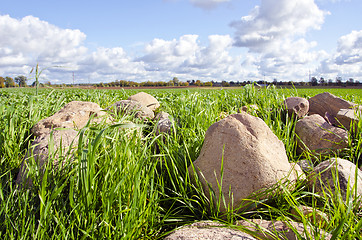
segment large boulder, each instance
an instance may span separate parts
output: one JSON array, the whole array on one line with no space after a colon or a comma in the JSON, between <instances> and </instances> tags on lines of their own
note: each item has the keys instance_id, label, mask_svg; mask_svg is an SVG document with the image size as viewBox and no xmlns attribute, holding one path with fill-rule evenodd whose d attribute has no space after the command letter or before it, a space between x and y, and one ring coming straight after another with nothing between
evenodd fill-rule
<instances>
[{"instance_id":1,"label":"large boulder","mask_svg":"<svg viewBox=\"0 0 362 240\"><path fill-rule=\"evenodd\" d=\"M293 115L293 114L299 118L301 118L308 114L309 108L309 103L307 99L299 97L289 97L284 100L283 104L287 111L289 116Z\"/></svg>"},{"instance_id":2,"label":"large boulder","mask_svg":"<svg viewBox=\"0 0 362 240\"><path fill-rule=\"evenodd\" d=\"M139 102L143 105L149 108L153 111L157 110L160 106L158 100L151 95L147 93L143 92L140 92L136 94L129 97L127 100L131 100Z\"/></svg>"},{"instance_id":3,"label":"large boulder","mask_svg":"<svg viewBox=\"0 0 362 240\"><path fill-rule=\"evenodd\" d=\"M313 97L309 99L309 115L318 114L323 117L324 117L327 113L333 117L336 117L340 109L350 109L356 107L354 103L347 101L332 94L328 92L324 92L316 95Z\"/></svg>"},{"instance_id":4,"label":"large boulder","mask_svg":"<svg viewBox=\"0 0 362 240\"><path fill-rule=\"evenodd\" d=\"M154 114L152 110L144 105L137 101L131 100L122 100L115 103L107 108L105 109L110 111L118 114L118 113L131 115L133 114L136 118L147 119L152 119L154 118Z\"/></svg>"},{"instance_id":5,"label":"large boulder","mask_svg":"<svg viewBox=\"0 0 362 240\"><path fill-rule=\"evenodd\" d=\"M320 154L324 153L328 153L348 147L348 132L343 129L335 127L331 125L321 116L317 114L313 114L315 115L308 116L302 119L297 122L295 128L295 132L298 136L297 142L298 146L298 153L308 149L315 152Z\"/></svg>"},{"instance_id":6,"label":"large boulder","mask_svg":"<svg viewBox=\"0 0 362 240\"><path fill-rule=\"evenodd\" d=\"M252 240L256 239L248 234L238 230L234 229L227 228L220 223L209 221L204 221L200 222L197 222L190 225L181 227L163 239L166 240Z\"/></svg>"},{"instance_id":7,"label":"large boulder","mask_svg":"<svg viewBox=\"0 0 362 240\"><path fill-rule=\"evenodd\" d=\"M51 133L47 133L40 136L35 139L32 144L27 153L25 158L22 163L16 180L16 183L20 185L24 185L28 187L32 187L32 180L28 176L28 167L30 159L33 157L37 165L38 169L42 169L44 165L48 160L50 152L50 148L54 148L51 151L56 154L53 157L52 168L57 168L60 164L64 164L66 160L69 160L72 156L73 151L77 148L78 140L78 131L71 129L65 130L56 130Z\"/></svg>"},{"instance_id":8,"label":"large boulder","mask_svg":"<svg viewBox=\"0 0 362 240\"><path fill-rule=\"evenodd\" d=\"M92 115L96 117L105 115L106 113L102 111L102 110L98 104L91 102L76 101L72 101L64 106L64 107L53 115L40 121L32 127L32 132L35 136L39 136L44 134L48 134L52 129L59 128L77 128L79 129L84 127L87 123Z\"/></svg>"},{"instance_id":9,"label":"large boulder","mask_svg":"<svg viewBox=\"0 0 362 240\"><path fill-rule=\"evenodd\" d=\"M287 240L294 240L301 239L300 236L302 236L302 239L309 239L308 236L316 236L316 238L311 239L319 239L316 235L319 234L320 239L326 239L331 239L332 235L328 233L321 229L313 229L309 226L304 226L303 223L299 223L290 221L290 222L277 221L273 220L253 219L249 219L247 220L243 220L237 221L236 225L242 226L253 233L253 235L261 239L268 239L272 240L276 239Z\"/></svg>"},{"instance_id":10,"label":"large boulder","mask_svg":"<svg viewBox=\"0 0 362 240\"><path fill-rule=\"evenodd\" d=\"M222 191L226 201L226 205L232 204L236 208L248 197L257 191L267 189L278 183L282 179L287 177L292 181L296 180L298 174L303 175L302 171L298 165L292 167L288 160L284 145L261 119L242 112L243 113L230 115L224 119L211 125L206 133L204 142L199 157L193 164L203 185L204 190L208 193L209 189L207 183L211 184L217 199L219 195L219 189L218 184L221 184L221 165L223 161L223 172ZM221 205L220 211L225 211L225 206ZM189 172L193 173L192 166L189 166ZM232 198L229 194L229 188L233 194Z\"/></svg>"},{"instance_id":11,"label":"large boulder","mask_svg":"<svg viewBox=\"0 0 362 240\"><path fill-rule=\"evenodd\" d=\"M356 111L358 110L352 109L342 109L337 113L336 118L337 126L342 126L348 130L349 131L356 132L358 125L360 114L361 113Z\"/></svg>"},{"instance_id":12,"label":"large boulder","mask_svg":"<svg viewBox=\"0 0 362 240\"><path fill-rule=\"evenodd\" d=\"M314 168L313 173L308 176L308 181L310 188L314 188L316 192L322 194L323 191L329 194L336 194L336 190L339 191L339 188L343 199L346 199L347 189L353 194L356 186L357 192L357 196L362 196L362 172L356 165L349 161L344 159L338 158L332 158L322 162ZM338 185L336 186L337 178L338 180Z\"/></svg>"}]
</instances>

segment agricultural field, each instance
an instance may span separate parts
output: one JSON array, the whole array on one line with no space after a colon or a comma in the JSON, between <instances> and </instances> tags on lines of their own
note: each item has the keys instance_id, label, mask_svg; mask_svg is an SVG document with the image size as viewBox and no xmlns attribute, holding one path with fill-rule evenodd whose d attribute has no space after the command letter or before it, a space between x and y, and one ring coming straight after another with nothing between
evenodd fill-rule
<instances>
[{"instance_id":1,"label":"agricultural field","mask_svg":"<svg viewBox=\"0 0 362 240\"><path fill-rule=\"evenodd\" d=\"M328 221L323 225L314 224L307 217L302 217L303 225L313 228L308 237L319 240L318 229L322 228L332 235L332 239L357 239L361 237L362 220L361 199L348 198L344 201L338 196L317 196L300 184L293 191L282 194L275 194L271 200L258 202L259 208L248 211L229 211L223 214L211 203L207 195L200 188L200 184L191 180L187 167L198 158L207 129L214 123L231 114L237 113L242 106L256 104L260 110L251 113L263 120L280 140L284 143L289 161L296 162L302 159L315 158L312 154L297 155L296 150L296 139L294 133L296 119L285 119L281 113L282 103L285 98L291 96L299 96L307 99L319 93L327 91L352 102L362 105L362 89L294 89L258 88L250 86L233 89L148 89L144 90L60 89L40 89L37 96L34 89L0 89L0 239L162 239L171 231L179 226L201 220L216 220L227 224L232 228L243 229L232 224L237 220L256 218L291 221L289 209L301 205L312 206L326 214ZM39 171L34 161L29 164L29 172L34 180L32 188L20 188L15 182L21 164L34 137L31 133L32 126L41 120L54 114L70 101L88 101L96 103L105 108L120 100L125 99L141 90L154 96L160 103L160 109L170 114L174 122L171 134L156 137L155 132L155 123L151 121L145 123L130 116L116 116L117 124L111 126L105 122L98 124L89 124L80 130L82 137L79 141L74 159L57 170L51 168L51 164L46 165L44 170ZM361 157L362 127L360 122L356 135L350 138L348 149L340 153L340 157L359 165ZM55 158L55 150L49 157L51 163ZM313 161L322 161L322 157Z\"/></svg>"}]
</instances>

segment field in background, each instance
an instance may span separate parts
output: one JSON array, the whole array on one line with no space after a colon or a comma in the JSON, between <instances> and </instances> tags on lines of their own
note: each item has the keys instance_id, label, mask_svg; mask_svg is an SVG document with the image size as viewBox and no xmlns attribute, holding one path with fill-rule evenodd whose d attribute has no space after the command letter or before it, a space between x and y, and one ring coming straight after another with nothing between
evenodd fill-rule
<instances>
[{"instance_id":1,"label":"field in background","mask_svg":"<svg viewBox=\"0 0 362 240\"><path fill-rule=\"evenodd\" d=\"M219 220L231 224L236 220L249 217L290 221L289 209L301 205L315 205L317 197L308 191L301 185L294 191L286 195L278 196L271 202L261 204L262 208L256 211L242 212L231 211L224 215L217 210L200 189L198 185L190 180L187 169L191 162L197 159L202 146L205 133L209 126L229 114L237 113L241 106L255 104L261 109L253 114L263 119L272 130L285 145L289 160L295 162L301 159L296 153L296 142L294 136L295 120L285 121L279 111L285 98L291 96L311 97L319 93L327 91L358 104L362 104L362 89L294 89L256 88L252 86L230 89L201 89L197 88L177 89L122 89L118 90L102 89L40 89L39 95L35 97L35 90L30 88L18 89L0 89L0 238L5 239L27 239L31 238L46 239L79 239L83 238L96 239L155 239L160 238L169 231L180 225L203 219ZM89 101L97 103L103 108L143 90L156 97L161 105L161 110L169 113L174 119L174 131L163 139L154 136L155 123L150 122L135 129L121 127L110 127L104 123L96 126L89 126L83 129L84 139L79 144L73 165L67 165L60 171L54 171L49 167L45 175L37 174L36 164L30 165L34 179L34 189L18 189L14 182L21 163L29 146L34 139L30 131L31 127L40 120L53 114L70 101ZM356 201L351 199L346 203L333 196L317 199L323 202L318 209L326 213L329 219L326 226L317 226L304 219L307 226L317 229L322 227L336 237L347 236L352 239L361 235L361 214ZM356 140L350 141L350 150L340 156L358 164L361 156L361 126L359 126ZM130 117L118 116L117 121L122 124L131 121L144 124ZM86 162L88 167L84 168L81 162ZM155 143L159 146L156 152Z\"/></svg>"}]
</instances>

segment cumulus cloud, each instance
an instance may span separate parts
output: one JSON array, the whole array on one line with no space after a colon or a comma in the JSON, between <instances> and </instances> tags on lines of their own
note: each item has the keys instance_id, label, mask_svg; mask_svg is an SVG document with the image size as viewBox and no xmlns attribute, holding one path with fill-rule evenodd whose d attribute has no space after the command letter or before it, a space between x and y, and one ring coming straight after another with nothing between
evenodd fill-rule
<instances>
[{"instance_id":1,"label":"cumulus cloud","mask_svg":"<svg viewBox=\"0 0 362 240\"><path fill-rule=\"evenodd\" d=\"M346 78L362 78L362 30L360 31L353 31L347 35L341 36L337 42L337 48L336 52L327 58L322 61L317 71L328 75L328 77L332 78L337 75L342 76Z\"/></svg>"},{"instance_id":2,"label":"cumulus cloud","mask_svg":"<svg viewBox=\"0 0 362 240\"><path fill-rule=\"evenodd\" d=\"M262 0L260 6L256 6L250 13L250 14L241 18L241 20L232 22L230 26L236 29L234 39L235 41L234 46L247 47L256 52L262 52L272 44L283 39L305 34L309 29L319 29L324 21L324 17L327 13L319 9L313 0L306 0L302 1L296 0L282 0L278 1L270 0Z\"/></svg>"},{"instance_id":3,"label":"cumulus cloud","mask_svg":"<svg viewBox=\"0 0 362 240\"><path fill-rule=\"evenodd\" d=\"M189 0L191 4L192 4L197 7L208 10L212 9L218 6L219 4L228 2L231 0Z\"/></svg>"}]
</instances>

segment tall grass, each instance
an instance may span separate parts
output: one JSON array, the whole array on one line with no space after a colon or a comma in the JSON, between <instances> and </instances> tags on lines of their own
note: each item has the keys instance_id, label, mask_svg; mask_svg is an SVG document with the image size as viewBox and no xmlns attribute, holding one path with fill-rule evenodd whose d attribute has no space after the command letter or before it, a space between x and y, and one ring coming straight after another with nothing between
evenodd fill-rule
<instances>
[{"instance_id":1,"label":"tall grass","mask_svg":"<svg viewBox=\"0 0 362 240\"><path fill-rule=\"evenodd\" d=\"M149 90L161 103L161 110L170 113L174 121L171 133L167 135L155 136L155 123L151 121L145 124L136 120L131 116L118 116L114 125L103 123L96 125L89 124L79 131L79 141L73 154L58 153L56 149L50 152L48 162L40 172L34 158L30 156L29 163L30 174L35 185L30 189L16 187L15 180L21 163L33 139L30 128L41 119L52 115L67 103L74 100L95 102L104 108L137 92L133 90L84 90L40 89L36 102L34 98L34 90L30 89L0 91L0 194L0 238L6 239L160 239L177 226L196 221L209 219L221 221L232 227L240 229L234 222L241 219L258 218L291 221L292 217L288 211L292 208L297 209L301 205L312 206L328 215L328 221L326 225L317 224L301 213L301 220L305 226L312 229L308 236L322 239L318 229L322 228L338 239L344 237L351 239L360 237L361 218L360 199L351 197L344 201L337 196L327 194L320 196L305 187L302 181L292 192L286 187L282 194L275 194L274 198L267 201L254 201L260 206L257 210L237 211L239 206L231 206L226 214L219 212L218 207L222 202L215 205L209 194L202 190L201 183L190 176L189 166L199 155L206 131L211 124L230 114L237 113L242 106L255 104L260 108L250 113L261 118L284 143L290 161L296 161L301 158L295 153L296 143L294 135L295 119L285 118L282 112L282 100L288 96L306 95L296 90L278 90L274 88L259 89L251 86L234 90ZM355 138L351 138L349 150L342 156L358 164L361 154L360 145L361 125ZM51 164L60 155L68 158L65 164L55 169ZM304 158L315 161L314 156L306 154Z\"/></svg>"}]
</instances>

